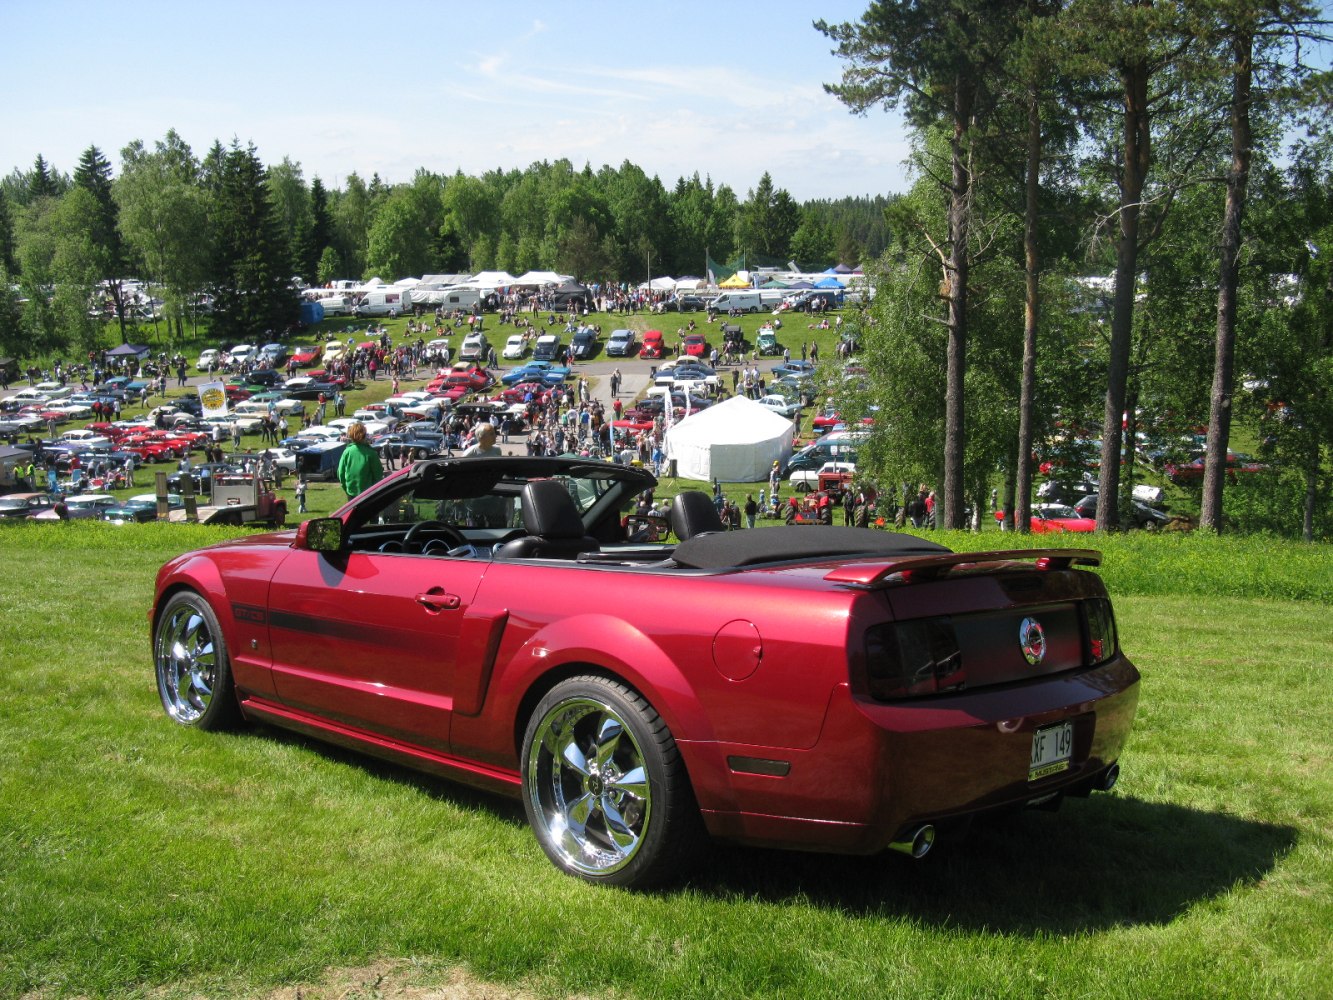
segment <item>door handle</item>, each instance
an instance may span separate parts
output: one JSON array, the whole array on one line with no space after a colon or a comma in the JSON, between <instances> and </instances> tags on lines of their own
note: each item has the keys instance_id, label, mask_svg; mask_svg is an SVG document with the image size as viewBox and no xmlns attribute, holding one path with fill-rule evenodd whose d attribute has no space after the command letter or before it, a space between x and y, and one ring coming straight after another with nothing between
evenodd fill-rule
<instances>
[{"instance_id":1,"label":"door handle","mask_svg":"<svg viewBox=\"0 0 1333 1000\"><path fill-rule=\"evenodd\" d=\"M426 592L416 595L415 601L432 613L437 613L444 610L458 609L461 604L461 600L457 595L449 594L441 588L432 588Z\"/></svg>"}]
</instances>

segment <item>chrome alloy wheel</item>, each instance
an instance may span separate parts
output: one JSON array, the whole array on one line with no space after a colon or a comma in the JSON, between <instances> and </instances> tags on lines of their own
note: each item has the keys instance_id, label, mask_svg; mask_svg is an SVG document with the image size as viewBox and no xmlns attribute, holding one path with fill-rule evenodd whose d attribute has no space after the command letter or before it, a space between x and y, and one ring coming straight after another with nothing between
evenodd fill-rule
<instances>
[{"instance_id":1,"label":"chrome alloy wheel","mask_svg":"<svg viewBox=\"0 0 1333 1000\"><path fill-rule=\"evenodd\" d=\"M190 725L197 723L208 710L220 677L219 656L212 627L202 611L191 602L180 602L168 609L164 620L159 623L155 648L156 671L161 700L169 716L179 723Z\"/></svg>"},{"instance_id":2,"label":"chrome alloy wheel","mask_svg":"<svg viewBox=\"0 0 1333 1000\"><path fill-rule=\"evenodd\" d=\"M652 805L650 787L643 751L623 718L609 706L591 698L576 697L557 703L541 718L532 737L526 767L526 783L530 809L538 833L569 869L587 876L606 876L627 866L639 850L651 820Z\"/></svg>"}]
</instances>

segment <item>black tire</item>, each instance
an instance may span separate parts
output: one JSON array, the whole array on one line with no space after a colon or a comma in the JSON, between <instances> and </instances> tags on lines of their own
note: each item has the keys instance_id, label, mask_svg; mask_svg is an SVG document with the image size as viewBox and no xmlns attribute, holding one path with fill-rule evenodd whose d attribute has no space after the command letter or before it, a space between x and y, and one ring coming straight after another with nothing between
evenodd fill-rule
<instances>
[{"instance_id":1,"label":"black tire","mask_svg":"<svg viewBox=\"0 0 1333 1000\"><path fill-rule=\"evenodd\" d=\"M527 722L522 747L523 802L529 824L547 856L560 870L591 883L643 888L680 876L689 870L704 839L701 818L676 744L664 721L646 700L622 684L600 676L579 676L558 683L538 704Z\"/></svg>"},{"instance_id":2,"label":"black tire","mask_svg":"<svg viewBox=\"0 0 1333 1000\"><path fill-rule=\"evenodd\" d=\"M158 615L154 633L153 650L159 695L167 715L177 723L209 731L233 728L241 718L225 639L214 613L205 598L195 591L187 590L172 595Z\"/></svg>"}]
</instances>

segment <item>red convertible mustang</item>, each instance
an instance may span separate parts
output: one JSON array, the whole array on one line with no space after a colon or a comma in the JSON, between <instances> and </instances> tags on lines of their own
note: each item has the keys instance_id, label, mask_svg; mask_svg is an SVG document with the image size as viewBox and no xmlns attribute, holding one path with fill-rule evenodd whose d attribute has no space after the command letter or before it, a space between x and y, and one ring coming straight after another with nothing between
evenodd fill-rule
<instances>
[{"instance_id":1,"label":"red convertible mustang","mask_svg":"<svg viewBox=\"0 0 1333 1000\"><path fill-rule=\"evenodd\" d=\"M958 554L919 538L862 528L723 530L710 495L688 490L674 500L669 518L678 543L639 542L627 512L655 479L644 470L565 458L509 457L425 460L381 482L327 518L186 553L161 568L150 623L157 685L169 717L209 731L246 719L265 721L522 800L536 838L557 867L597 884L645 885L680 875L708 836L749 844L868 854L890 847L918 857L930 850L936 833L988 810L1041 805L1113 786L1137 704L1138 673L1119 648L1112 610L1090 550Z\"/></svg>"}]
</instances>

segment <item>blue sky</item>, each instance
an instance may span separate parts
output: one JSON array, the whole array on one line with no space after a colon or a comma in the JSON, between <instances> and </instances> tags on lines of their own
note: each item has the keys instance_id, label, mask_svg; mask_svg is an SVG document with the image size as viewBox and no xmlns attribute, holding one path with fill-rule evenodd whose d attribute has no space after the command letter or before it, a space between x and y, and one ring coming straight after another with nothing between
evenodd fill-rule
<instances>
[{"instance_id":1,"label":"blue sky","mask_svg":"<svg viewBox=\"0 0 1333 1000\"><path fill-rule=\"evenodd\" d=\"M765 169L798 200L902 191L908 142L896 116L880 111L856 117L821 89L842 72L827 40L810 26L815 17L834 22L858 18L867 0L741 4L728 2L618 3L439 2L435 3L251 2L97 3L66 0L0 0L0 37L5 39L0 78L7 100L0 145L0 172L30 168L37 154L69 173L88 144L96 144L118 168L120 148L136 137L150 144L174 127L200 156L215 140L253 142L267 164L289 158L334 188L352 171L394 182L408 181L416 170L475 173L565 157L578 167L633 162L668 185L696 171L745 195Z\"/></svg>"}]
</instances>

